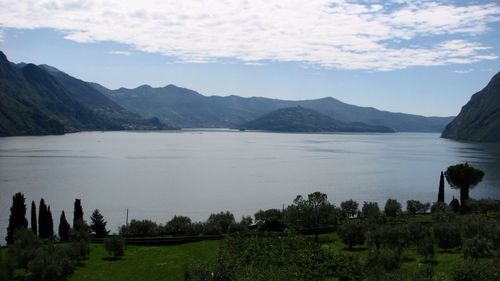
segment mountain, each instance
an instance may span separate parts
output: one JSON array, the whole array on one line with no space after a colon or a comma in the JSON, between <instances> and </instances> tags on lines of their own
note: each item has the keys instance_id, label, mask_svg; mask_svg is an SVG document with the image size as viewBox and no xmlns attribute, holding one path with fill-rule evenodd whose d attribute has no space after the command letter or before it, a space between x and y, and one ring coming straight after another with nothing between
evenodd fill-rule
<instances>
[{"instance_id":1,"label":"mountain","mask_svg":"<svg viewBox=\"0 0 500 281\"><path fill-rule=\"evenodd\" d=\"M345 123L359 122L372 125L389 127L397 131L432 132L440 132L454 117L430 117L382 111L369 107L361 107L347 104L330 97L312 100L292 101L273 99L258 97L245 98L233 95L224 97L218 96L204 96L194 91L172 85L159 88L155 88L145 85L132 89L122 88L115 90L110 90L98 85L93 85L100 91L125 108L145 116L157 116L161 119L181 127L237 127L262 115L281 108L300 106L313 109L332 118Z\"/></svg>"},{"instance_id":2,"label":"mountain","mask_svg":"<svg viewBox=\"0 0 500 281\"><path fill-rule=\"evenodd\" d=\"M442 134L442 138L449 138L459 140L486 142L500 142L500 72L498 72L490 81L486 87L473 95L468 103L462 107L461 111L457 117L449 124L446 127Z\"/></svg>"},{"instance_id":3,"label":"mountain","mask_svg":"<svg viewBox=\"0 0 500 281\"><path fill-rule=\"evenodd\" d=\"M14 64L8 61L6 56L0 51L0 136L60 134L85 130L115 130L124 129L124 125L102 114L98 114L90 107L75 99L74 94L67 89L54 77L41 67L31 64ZM98 92L103 98L108 99Z\"/></svg>"},{"instance_id":4,"label":"mountain","mask_svg":"<svg viewBox=\"0 0 500 281\"><path fill-rule=\"evenodd\" d=\"M95 88L95 85L81 80L71 76L53 67L46 65L39 65L55 78L61 85L67 89L71 96L74 99L91 110L97 115L106 119L113 123L117 128L126 129L171 129L175 127L160 122L156 117L152 116L151 118L147 119L137 114L125 109L110 99L105 95Z\"/></svg>"},{"instance_id":5,"label":"mountain","mask_svg":"<svg viewBox=\"0 0 500 281\"><path fill-rule=\"evenodd\" d=\"M394 132L392 129L380 126L373 126L362 123L346 123L338 121L315 110L299 106L296 107L282 108L266 114L252 121L246 123L241 126L242 129L247 129L280 132Z\"/></svg>"}]
</instances>

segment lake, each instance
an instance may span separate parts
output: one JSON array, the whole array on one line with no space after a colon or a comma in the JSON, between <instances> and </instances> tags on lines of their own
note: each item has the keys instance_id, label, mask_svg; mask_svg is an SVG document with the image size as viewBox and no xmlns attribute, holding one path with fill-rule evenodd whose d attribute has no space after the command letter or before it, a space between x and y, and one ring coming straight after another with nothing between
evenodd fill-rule
<instances>
[{"instance_id":1,"label":"lake","mask_svg":"<svg viewBox=\"0 0 500 281\"><path fill-rule=\"evenodd\" d=\"M296 195L320 191L326 193L330 201L337 204L351 198L358 201L378 201L382 208L386 198L397 198L405 208L407 199L436 201L440 172L449 166L466 161L486 172L485 179L470 193L471 197L487 197L500 198L500 145L466 143L443 139L432 133L360 134L291 134L222 130L184 130L161 132L87 132L55 136L0 138L0 241L3 245L13 193L20 192L25 193L29 219L31 201L38 203L42 196L51 207L56 233L61 211L65 210L68 220L72 222L74 198L81 198L87 221L93 209L101 210L111 230L116 232L119 225L125 224L127 207L130 219L150 219L164 223L176 214L189 216L194 220L205 220L210 213L226 210L232 211L238 220L243 215L252 215L260 209L279 208L292 202ZM447 202L459 194L447 186L445 195Z\"/></svg>"}]
</instances>

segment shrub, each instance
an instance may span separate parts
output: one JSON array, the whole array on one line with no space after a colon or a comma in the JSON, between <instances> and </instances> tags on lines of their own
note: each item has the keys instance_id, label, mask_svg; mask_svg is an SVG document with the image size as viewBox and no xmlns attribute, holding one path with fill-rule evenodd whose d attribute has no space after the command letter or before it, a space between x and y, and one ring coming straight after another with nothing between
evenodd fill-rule
<instances>
[{"instance_id":1,"label":"shrub","mask_svg":"<svg viewBox=\"0 0 500 281\"><path fill-rule=\"evenodd\" d=\"M4 256L0 251L0 281L4 281L13 280L15 267L15 263L13 259L9 257L5 258L2 256Z\"/></svg>"},{"instance_id":2,"label":"shrub","mask_svg":"<svg viewBox=\"0 0 500 281\"><path fill-rule=\"evenodd\" d=\"M438 246L446 251L450 248L458 247L461 243L461 233L459 228L456 223L452 223L448 222L449 223L445 223L435 224L433 227L434 235L438 243Z\"/></svg>"},{"instance_id":3,"label":"shrub","mask_svg":"<svg viewBox=\"0 0 500 281\"><path fill-rule=\"evenodd\" d=\"M489 281L494 279L490 279L487 268L483 265L478 262L471 260L465 260L455 266L451 276L451 281Z\"/></svg>"},{"instance_id":4,"label":"shrub","mask_svg":"<svg viewBox=\"0 0 500 281\"><path fill-rule=\"evenodd\" d=\"M37 250L36 255L32 262L30 262L29 269L30 274L29 276L29 280L44 281L59 281L66 280L74 270L74 262L64 250L49 243L41 247Z\"/></svg>"},{"instance_id":5,"label":"shrub","mask_svg":"<svg viewBox=\"0 0 500 281\"><path fill-rule=\"evenodd\" d=\"M476 237L474 238L466 239L462 246L462 251L465 258L469 258L477 260L481 258L491 257L493 253L493 245L489 240L485 238Z\"/></svg>"},{"instance_id":6,"label":"shrub","mask_svg":"<svg viewBox=\"0 0 500 281\"><path fill-rule=\"evenodd\" d=\"M455 216L455 214L451 208L447 205L446 204L441 202L436 202L438 203L433 204L431 208L432 220L437 223L444 222L448 222L454 220Z\"/></svg>"},{"instance_id":7,"label":"shrub","mask_svg":"<svg viewBox=\"0 0 500 281\"><path fill-rule=\"evenodd\" d=\"M110 256L112 256L115 258L119 258L123 256L125 252L125 241L122 237L118 236L113 236L106 238L104 241L104 247Z\"/></svg>"},{"instance_id":8,"label":"shrub","mask_svg":"<svg viewBox=\"0 0 500 281\"><path fill-rule=\"evenodd\" d=\"M387 217L395 217L402 213L402 209L401 205L397 200L393 199L388 199L384 207L384 212Z\"/></svg>"},{"instance_id":9,"label":"shrub","mask_svg":"<svg viewBox=\"0 0 500 281\"><path fill-rule=\"evenodd\" d=\"M14 233L13 240L13 244L9 249L9 256L13 258L16 262L17 266L21 268L27 269L30 261L34 259L37 249L43 245L42 240L38 237L30 230L18 230Z\"/></svg>"},{"instance_id":10,"label":"shrub","mask_svg":"<svg viewBox=\"0 0 500 281\"><path fill-rule=\"evenodd\" d=\"M422 265L418 267L413 274L413 281L433 281L434 279L434 271L432 266L428 265Z\"/></svg>"},{"instance_id":11,"label":"shrub","mask_svg":"<svg viewBox=\"0 0 500 281\"><path fill-rule=\"evenodd\" d=\"M430 203L425 203L425 204L417 200L408 200L407 203L407 207L406 209L408 213L413 215L418 214L426 213L430 208Z\"/></svg>"},{"instance_id":12,"label":"shrub","mask_svg":"<svg viewBox=\"0 0 500 281\"><path fill-rule=\"evenodd\" d=\"M417 248L416 249L418 254L422 255L424 257L424 261L427 262L429 258L431 259L433 258L435 253L434 248L434 238L431 231L419 239L416 243Z\"/></svg>"},{"instance_id":13,"label":"shrub","mask_svg":"<svg viewBox=\"0 0 500 281\"><path fill-rule=\"evenodd\" d=\"M350 250L354 246L363 244L365 240L365 227L362 223L356 222L346 222L340 226L338 230L338 234L344 243L348 245Z\"/></svg>"},{"instance_id":14,"label":"shrub","mask_svg":"<svg viewBox=\"0 0 500 281\"><path fill-rule=\"evenodd\" d=\"M480 238L489 238L493 235L495 227L495 221L486 219L484 216L478 215L465 215L460 217L460 223L463 239Z\"/></svg>"},{"instance_id":15,"label":"shrub","mask_svg":"<svg viewBox=\"0 0 500 281\"><path fill-rule=\"evenodd\" d=\"M364 276L364 270L363 265L360 261L359 257L356 256L346 255L340 253L332 255L331 260L328 264L329 270L333 276L338 278L339 281L352 281L363 280Z\"/></svg>"},{"instance_id":16,"label":"shrub","mask_svg":"<svg viewBox=\"0 0 500 281\"><path fill-rule=\"evenodd\" d=\"M367 266L373 268L382 268L386 271L391 271L400 268L401 262L401 255L397 249L385 248L383 247L379 250L375 250L373 249L369 250L368 255L366 261Z\"/></svg>"}]
</instances>

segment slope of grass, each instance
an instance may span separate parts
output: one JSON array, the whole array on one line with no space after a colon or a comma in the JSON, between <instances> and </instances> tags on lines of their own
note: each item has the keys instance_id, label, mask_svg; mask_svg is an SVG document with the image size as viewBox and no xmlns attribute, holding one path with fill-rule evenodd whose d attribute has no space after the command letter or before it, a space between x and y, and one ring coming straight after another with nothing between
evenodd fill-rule
<instances>
[{"instance_id":1,"label":"slope of grass","mask_svg":"<svg viewBox=\"0 0 500 281\"><path fill-rule=\"evenodd\" d=\"M118 280L122 281L133 280L183 280L185 269L190 265L201 263L207 263L213 260L217 251L218 245L218 241L204 241L200 242L173 246L157 246L153 247L137 246L127 246L125 256L119 260L109 260L107 254L102 245L98 244L91 245L91 251L90 258L84 262L84 265L78 268L70 279L72 281L86 281L90 280L95 281L109 281Z\"/></svg>"}]
</instances>

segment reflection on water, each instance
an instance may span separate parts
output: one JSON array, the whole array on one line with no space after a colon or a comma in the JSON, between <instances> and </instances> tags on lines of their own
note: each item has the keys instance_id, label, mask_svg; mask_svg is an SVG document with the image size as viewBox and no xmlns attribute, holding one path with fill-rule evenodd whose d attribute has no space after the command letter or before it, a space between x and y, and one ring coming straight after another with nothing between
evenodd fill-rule
<instances>
[{"instance_id":1,"label":"reflection on water","mask_svg":"<svg viewBox=\"0 0 500 281\"><path fill-rule=\"evenodd\" d=\"M131 218L149 218L163 223L176 214L189 216L196 220L205 220L211 212L230 210L238 217L266 208L278 208L291 202L297 194L305 194L315 191L324 191L335 204L350 198L359 201L377 201L382 205L389 196L404 202L408 199L435 201L440 171L451 165L467 161L472 165L484 170L487 176L471 193L472 197L500 197L500 145L465 143L442 139L436 134L403 133L391 134L281 134L216 130L212 131L162 132L97 132L70 134L59 136L0 138L0 239L4 238L12 195L16 192L23 192L27 198L27 206L43 197L51 206L56 222L61 210L72 213L73 198L82 198L87 218L95 207L102 211L113 231L125 221L125 209L129 209ZM448 188L445 195L447 201L459 193Z\"/></svg>"}]
</instances>

